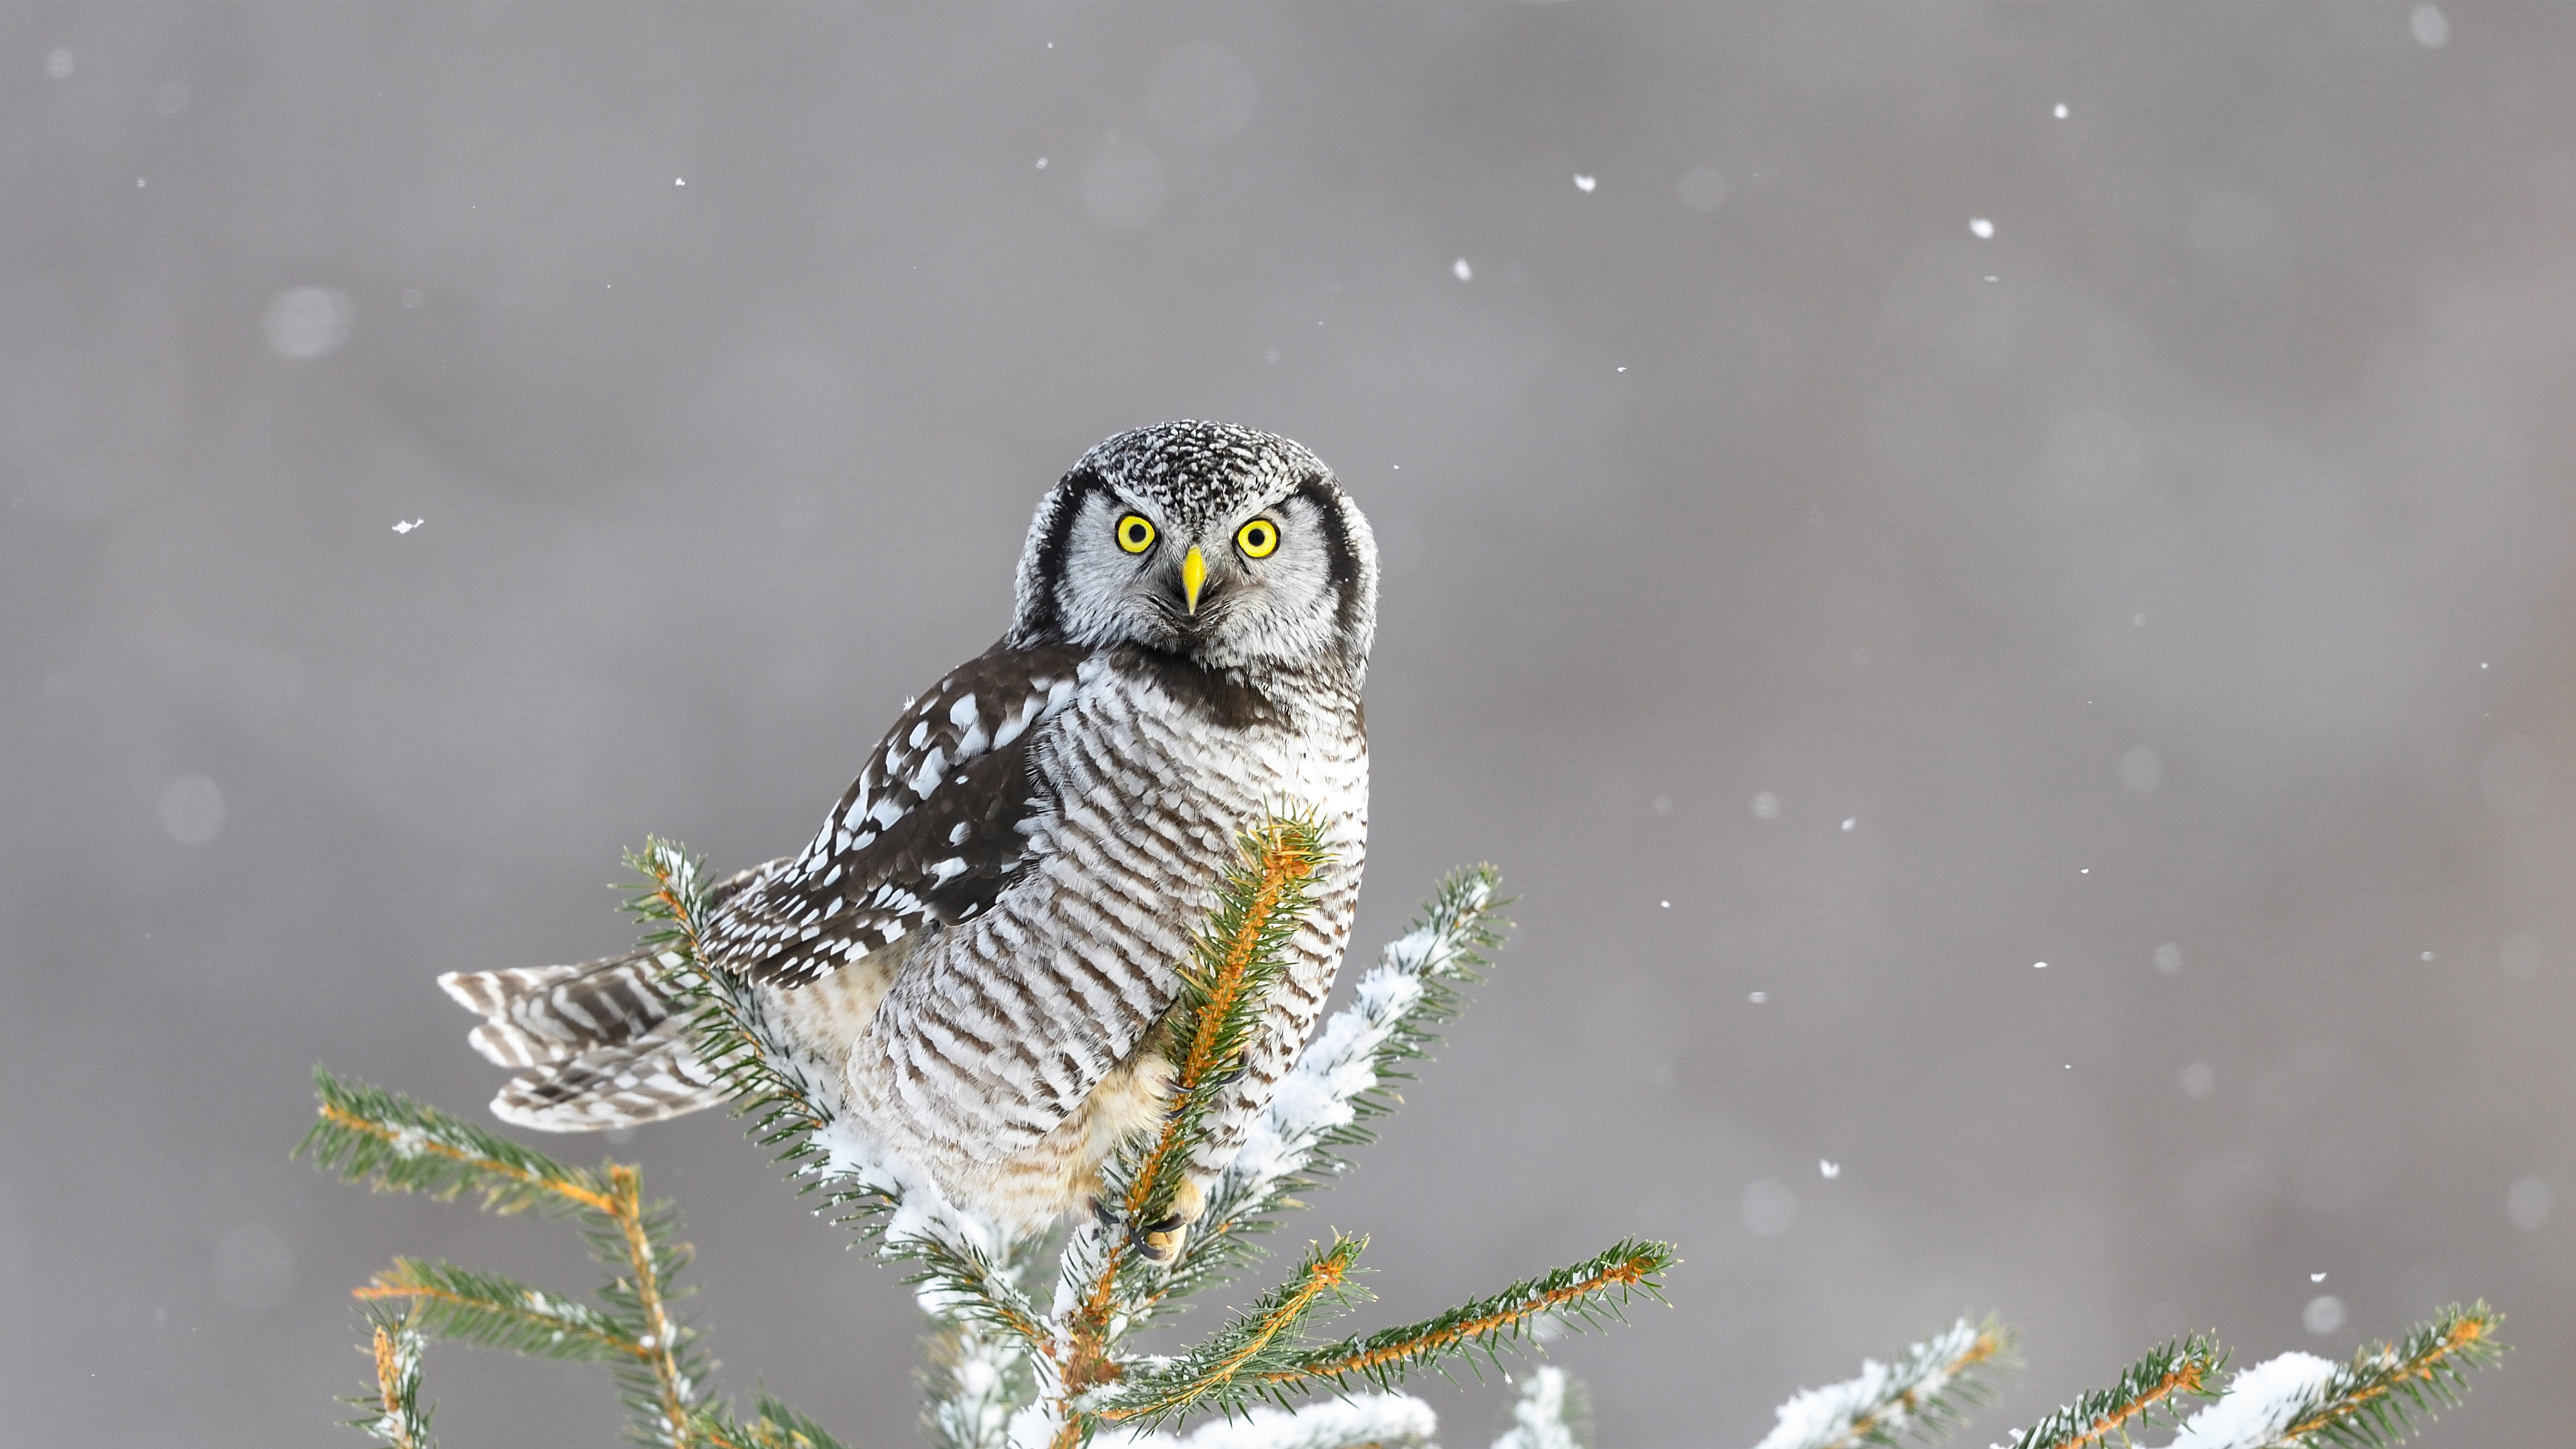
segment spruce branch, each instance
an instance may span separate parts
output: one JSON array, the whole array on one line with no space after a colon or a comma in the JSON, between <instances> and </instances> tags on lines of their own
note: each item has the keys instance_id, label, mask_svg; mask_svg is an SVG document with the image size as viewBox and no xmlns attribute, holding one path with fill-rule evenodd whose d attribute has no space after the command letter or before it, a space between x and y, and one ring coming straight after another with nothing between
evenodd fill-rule
<instances>
[{"instance_id":1,"label":"spruce branch","mask_svg":"<svg viewBox=\"0 0 2576 1449\"><path fill-rule=\"evenodd\" d=\"M352 1291L362 1302L399 1302L409 1305L407 1321L415 1334L557 1360L607 1362L644 1357L637 1328L578 1301L545 1292L508 1278L441 1263L398 1258L367 1285Z\"/></svg>"},{"instance_id":2,"label":"spruce branch","mask_svg":"<svg viewBox=\"0 0 2576 1449\"><path fill-rule=\"evenodd\" d=\"M1231 1417L1208 1420L1180 1438L1158 1435L1129 1439L1122 1434L1104 1441L1116 1449L1431 1449L1438 1419L1428 1402L1405 1394L1358 1394L1343 1398L1311 1400L1290 1409L1258 1404Z\"/></svg>"},{"instance_id":3,"label":"spruce branch","mask_svg":"<svg viewBox=\"0 0 2576 1449\"><path fill-rule=\"evenodd\" d=\"M635 1339L641 1362L615 1362L623 1400L634 1417L635 1438L644 1443L686 1449L690 1411L709 1363L694 1345L695 1334L671 1314L672 1279L693 1260L692 1248L672 1238L679 1223L668 1203L647 1203L641 1198L640 1171L631 1165L610 1163L606 1171L615 1207L607 1222L585 1222L594 1257L613 1270L625 1268L601 1290L600 1298L640 1327Z\"/></svg>"},{"instance_id":4,"label":"spruce branch","mask_svg":"<svg viewBox=\"0 0 2576 1449\"><path fill-rule=\"evenodd\" d=\"M1238 859L1216 882L1216 906L1195 941L1194 959L1176 972L1178 990L1165 1022L1174 1053L1173 1103L1158 1135L1127 1177L1125 1210L1130 1223L1152 1220L1167 1211L1180 1182L1179 1169L1205 1136L1206 1119L1242 1067L1246 1050L1264 1028L1269 994L1285 970L1287 950L1313 900L1313 883L1330 858L1321 846L1321 825L1310 817L1275 817L1237 841Z\"/></svg>"},{"instance_id":5,"label":"spruce branch","mask_svg":"<svg viewBox=\"0 0 2576 1449\"><path fill-rule=\"evenodd\" d=\"M1310 817L1274 817L1237 839L1237 858L1214 883L1215 906L1194 940L1192 961L1177 969L1177 995L1161 1026L1174 1062L1171 1109L1149 1142L1116 1154L1103 1172L1103 1196L1116 1203L1123 1226L1153 1221L1169 1210L1190 1159L1204 1139L1207 1117L1243 1066L1244 1054L1262 1023L1269 992L1285 969L1285 954L1312 899L1312 885L1329 858L1320 846L1320 825ZM1065 1391L1077 1395L1121 1376L1115 1344L1169 1288L1168 1274L1143 1266L1127 1232L1110 1233L1095 1223L1077 1231L1063 1258L1059 1295L1072 1298L1054 1355ZM1076 1415L1066 1414L1063 1435L1078 1431Z\"/></svg>"},{"instance_id":6,"label":"spruce branch","mask_svg":"<svg viewBox=\"0 0 2576 1449\"><path fill-rule=\"evenodd\" d=\"M694 1409L689 1420L690 1443L710 1449L845 1449L839 1441L813 1421L762 1392L758 1395L753 1418L739 1422L719 1407Z\"/></svg>"},{"instance_id":7,"label":"spruce branch","mask_svg":"<svg viewBox=\"0 0 2576 1449\"><path fill-rule=\"evenodd\" d=\"M935 1449L1009 1449L1011 1419L1038 1398L1037 1368L1047 1360L1026 1343L978 1324L932 1315L933 1330L925 1339L923 1431Z\"/></svg>"},{"instance_id":8,"label":"spruce branch","mask_svg":"<svg viewBox=\"0 0 2576 1449\"><path fill-rule=\"evenodd\" d=\"M624 907L646 925L639 943L663 970L663 979L690 1008L694 1053L726 1090L736 1116L755 1119L749 1133L763 1148L773 1148L802 1193L816 1187L824 1149L814 1138L834 1121L795 1052L788 1051L769 1022L761 999L737 973L709 967L702 949L704 915L717 891L706 883L703 862L674 841L648 835L644 849L625 854L625 865L643 879Z\"/></svg>"},{"instance_id":9,"label":"spruce branch","mask_svg":"<svg viewBox=\"0 0 2576 1449\"><path fill-rule=\"evenodd\" d=\"M483 1194L483 1207L506 1215L530 1209L552 1215L613 1212L609 1186L599 1174L571 1166L395 1092L357 1082L342 1082L317 1066L314 1077L319 1105L317 1121L291 1156L311 1152L314 1167L349 1182L365 1181L372 1191L416 1192L447 1201L471 1190Z\"/></svg>"},{"instance_id":10,"label":"spruce branch","mask_svg":"<svg viewBox=\"0 0 2576 1449\"><path fill-rule=\"evenodd\" d=\"M670 1205L645 1201L637 1168L611 1162L596 1170L575 1168L383 1088L340 1080L317 1068L318 1120L296 1152L310 1151L315 1168L380 1191L414 1191L445 1200L478 1191L486 1208L506 1214L527 1210L578 1218L596 1259L612 1274L599 1296L604 1309L494 1275L450 1265L400 1259L355 1294L364 1302L407 1304L402 1321L415 1338L442 1337L531 1356L606 1362L614 1368L641 1442L682 1447L706 1362L670 1306L681 1295L672 1282L692 1258Z\"/></svg>"},{"instance_id":11,"label":"spruce branch","mask_svg":"<svg viewBox=\"0 0 2576 1449\"><path fill-rule=\"evenodd\" d=\"M1402 935L1383 949L1370 977L1406 978L1419 984L1413 1000L1402 1010L1388 1010L1385 1031L1365 1056L1372 1083L1351 1093L1352 1121L1326 1125L1322 1139L1325 1146L1365 1146L1376 1138L1361 1122L1391 1114L1401 1105L1401 1096L1390 1083L1416 1080L1404 1063L1427 1060L1439 1037L1434 1028L1458 1018L1467 1003L1461 987L1481 984L1491 961L1487 953L1499 948L1511 924L1498 913L1512 902L1499 894L1500 872L1488 863L1451 871ZM1337 1064L1329 1057L1318 1065L1329 1069Z\"/></svg>"},{"instance_id":12,"label":"spruce branch","mask_svg":"<svg viewBox=\"0 0 2576 1449\"><path fill-rule=\"evenodd\" d=\"M1502 1351L1524 1352L1543 1323L1578 1330L1624 1321L1625 1306L1640 1294L1662 1302L1660 1275L1679 1260L1668 1244L1630 1238L1587 1260L1525 1281L1422 1322L1311 1349L1294 1363L1265 1374L1265 1391L1277 1392L1293 1386L1346 1388L1353 1378L1382 1391L1391 1390L1411 1373L1479 1355L1499 1365Z\"/></svg>"},{"instance_id":13,"label":"spruce branch","mask_svg":"<svg viewBox=\"0 0 2576 1449\"><path fill-rule=\"evenodd\" d=\"M2417 1419L2458 1403L2468 1388L2467 1369L2494 1365L2504 1351L2495 1334L2502 1317L2481 1301L2464 1308L2454 1304L2394 1342L2366 1346L2343 1364L2302 1353L2283 1354L2234 1376L2221 1400L2191 1417L2172 1449L2391 1449L2414 1435Z\"/></svg>"},{"instance_id":14,"label":"spruce branch","mask_svg":"<svg viewBox=\"0 0 2576 1449\"><path fill-rule=\"evenodd\" d=\"M1238 1275L1262 1254L1251 1238L1275 1229L1283 1212L1304 1205L1295 1198L1352 1166L1338 1151L1375 1140L1367 1120L1390 1114L1401 1102L1392 1084L1411 1079L1408 1064L1428 1059L1438 1026L1454 1019L1465 1007L1464 987L1478 983L1508 924L1499 917L1498 873L1482 865L1449 874L1422 911L1357 984L1351 1003L1324 1022L1253 1127L1243 1148L1210 1192L1208 1209L1147 1307L1147 1316Z\"/></svg>"},{"instance_id":15,"label":"spruce branch","mask_svg":"<svg viewBox=\"0 0 2576 1449\"><path fill-rule=\"evenodd\" d=\"M2013 1335L1992 1317L1973 1325L1963 1317L1946 1330L1911 1346L1890 1365L1866 1359L1858 1377L1797 1394L1776 1409L1777 1424L1756 1449L1858 1449L1864 1445L1895 1446L1906 1436L1927 1444L1954 1432L1965 1412L1991 1398L1991 1371L2008 1363Z\"/></svg>"},{"instance_id":16,"label":"spruce branch","mask_svg":"<svg viewBox=\"0 0 2576 1449\"><path fill-rule=\"evenodd\" d=\"M939 1321L986 1326L1018 1341L1025 1350L1051 1353L1055 1339L1040 1311L1017 1286L1017 1265L1006 1256L1001 1262L972 1244L924 1234L904 1236L897 1241L901 1251L921 1265L906 1281L915 1286L926 1311Z\"/></svg>"},{"instance_id":17,"label":"spruce branch","mask_svg":"<svg viewBox=\"0 0 2576 1449\"><path fill-rule=\"evenodd\" d=\"M346 1422L348 1427L361 1430L389 1449L436 1449L428 1433L432 1409L419 1404L425 1337L410 1310L397 1311L385 1304L367 1303L362 1310L371 1331L369 1344L360 1350L371 1355L374 1375L373 1391L347 1397L342 1401L362 1411L360 1417Z\"/></svg>"},{"instance_id":18,"label":"spruce branch","mask_svg":"<svg viewBox=\"0 0 2576 1449\"><path fill-rule=\"evenodd\" d=\"M1019 1339L1027 1351L1051 1351L1052 1335L1002 1262L1011 1247L986 1225L963 1221L917 1184L910 1212L901 1187L857 1160L835 1156L826 1135L836 1120L814 1080L815 1067L773 1027L763 996L737 973L708 963L702 953L704 912L720 893L736 887L742 876L710 888L701 861L675 841L649 836L643 849L625 855L627 867L642 877L626 908L647 925L639 944L662 966L663 978L692 1010L693 1051L727 1089L736 1116L754 1119L748 1134L763 1148L773 1148L801 1194L823 1188L823 1210L877 1242L881 1254L912 1260L918 1270L910 1277L935 1321L983 1323Z\"/></svg>"},{"instance_id":19,"label":"spruce branch","mask_svg":"<svg viewBox=\"0 0 2576 1449\"><path fill-rule=\"evenodd\" d=\"M1239 1411L1263 1396L1287 1402L1273 1384L1297 1377L1297 1367L1307 1355L1298 1329L1321 1309L1346 1307L1368 1296L1352 1278L1364 1241L1337 1235L1329 1245L1312 1245L1297 1271L1190 1351L1079 1400L1077 1408L1110 1423L1134 1422L1149 1429L1201 1408L1223 1413Z\"/></svg>"},{"instance_id":20,"label":"spruce branch","mask_svg":"<svg viewBox=\"0 0 2576 1449\"><path fill-rule=\"evenodd\" d=\"M2013 1440L2013 1449L2088 1449L2114 1442L2124 1445L2137 1433L2151 1428L2160 1416L2169 1426L2181 1423L2181 1404L2216 1397L2209 1385L2223 1367L2227 1354L2211 1336L2188 1335L2152 1350L2126 1369L2111 1386L2089 1392L2050 1414Z\"/></svg>"}]
</instances>

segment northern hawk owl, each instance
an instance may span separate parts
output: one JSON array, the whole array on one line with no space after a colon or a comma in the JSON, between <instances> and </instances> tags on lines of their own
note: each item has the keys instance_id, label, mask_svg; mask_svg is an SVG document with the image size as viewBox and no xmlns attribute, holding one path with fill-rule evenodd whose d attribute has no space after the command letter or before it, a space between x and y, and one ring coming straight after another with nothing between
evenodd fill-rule
<instances>
[{"instance_id":1,"label":"northern hawk owl","mask_svg":"<svg viewBox=\"0 0 2576 1449\"><path fill-rule=\"evenodd\" d=\"M1365 855L1368 763L1360 696L1375 623L1376 555L1368 524L1327 467L1295 441L1237 426L1183 420L1117 434L1090 450L1039 503L1018 569L1013 623L1001 640L906 705L807 847L717 885L702 934L714 963L756 984L775 1023L837 1074L835 1108L956 1204L1016 1231L1033 1231L1086 1201L1105 1157L1168 1106L1170 1072L1157 1031L1237 836L1282 807L1314 812L1331 856L1258 1035L1190 1165L1177 1220L1133 1227L1153 1257L1174 1251L1204 1187L1230 1162L1311 1030L1345 951ZM722 1101L652 960L640 953L579 964L442 976L447 992L485 1018L470 1039L489 1060L521 1070L492 1103L503 1120L546 1130L594 1130L660 1119Z\"/></svg>"}]
</instances>

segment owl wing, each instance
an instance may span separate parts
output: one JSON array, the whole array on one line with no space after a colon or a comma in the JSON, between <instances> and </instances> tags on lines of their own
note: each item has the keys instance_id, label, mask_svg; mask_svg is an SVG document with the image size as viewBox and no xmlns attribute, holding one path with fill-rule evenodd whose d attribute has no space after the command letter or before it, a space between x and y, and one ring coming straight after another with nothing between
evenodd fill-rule
<instances>
[{"instance_id":1,"label":"owl wing","mask_svg":"<svg viewBox=\"0 0 2576 1449\"><path fill-rule=\"evenodd\" d=\"M1015 649L998 643L907 706L805 852L775 864L721 907L710 924L710 953L716 961L763 983L802 986L929 925L967 921L987 908L1028 855L1028 837L1018 828L1036 807L1027 754L1036 727L1072 701L1083 647L1055 646Z\"/></svg>"}]
</instances>

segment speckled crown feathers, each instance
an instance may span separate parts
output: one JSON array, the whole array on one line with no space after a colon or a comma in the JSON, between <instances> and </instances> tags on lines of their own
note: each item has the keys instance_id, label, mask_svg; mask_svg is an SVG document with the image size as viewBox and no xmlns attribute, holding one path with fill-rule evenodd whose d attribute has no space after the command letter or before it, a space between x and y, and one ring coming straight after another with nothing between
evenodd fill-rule
<instances>
[{"instance_id":1,"label":"speckled crown feathers","mask_svg":"<svg viewBox=\"0 0 2576 1449\"><path fill-rule=\"evenodd\" d=\"M1239 508L1245 499L1275 496L1310 480L1331 478L1331 472L1312 452L1294 440L1239 425L1181 419L1117 433L1090 449L1075 466L1074 474L1092 473L1117 487L1152 499L1173 524L1193 528Z\"/></svg>"}]
</instances>

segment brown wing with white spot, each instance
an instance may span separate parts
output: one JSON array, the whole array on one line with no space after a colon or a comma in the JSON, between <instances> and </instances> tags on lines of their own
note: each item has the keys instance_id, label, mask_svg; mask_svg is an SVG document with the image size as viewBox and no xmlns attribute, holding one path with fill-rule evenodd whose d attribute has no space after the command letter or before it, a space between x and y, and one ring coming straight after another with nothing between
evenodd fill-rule
<instances>
[{"instance_id":1,"label":"brown wing with white spot","mask_svg":"<svg viewBox=\"0 0 2576 1449\"><path fill-rule=\"evenodd\" d=\"M1041 803L1027 760L1033 731L1073 698L1078 663L1089 651L1071 645L1016 649L998 643L907 706L805 852L770 867L713 917L708 934L712 959L767 984L801 986L928 926L969 920L987 908L1028 854L1022 823Z\"/></svg>"}]
</instances>

